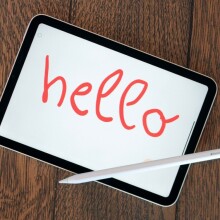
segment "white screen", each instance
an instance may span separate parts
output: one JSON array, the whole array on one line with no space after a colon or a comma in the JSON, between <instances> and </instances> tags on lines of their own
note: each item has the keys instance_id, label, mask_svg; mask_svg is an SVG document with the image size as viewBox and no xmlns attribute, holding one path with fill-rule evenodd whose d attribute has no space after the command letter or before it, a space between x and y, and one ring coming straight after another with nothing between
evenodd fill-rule
<instances>
[{"instance_id":1,"label":"white screen","mask_svg":"<svg viewBox=\"0 0 220 220\"><path fill-rule=\"evenodd\" d=\"M1 125L0 134L5 137L32 147L88 168L95 170L175 156L182 155L193 126L196 121L207 92L208 88L201 84L177 75L104 47L40 23L38 28ZM135 174L121 175L119 179L130 184L166 197L170 192L179 167L175 167L161 170ZM81 115L73 109L74 103L79 110L89 110ZM112 117L113 121L105 122L101 116ZM60 107L57 106L63 91L64 99ZM105 82L105 78L116 71L116 75ZM76 90L79 85L86 82L87 87ZM58 80L52 84L49 83L60 75ZM66 83L66 94L61 80ZM158 110L164 116L163 120L159 117ZM136 125L129 129L125 126ZM48 82L44 77L48 73ZM70 98L74 90L75 97ZM48 99L45 97L48 90ZM173 121L164 121L173 118ZM48 64L49 70L45 70ZM84 91L84 95L78 94ZM44 100L41 99L44 93ZM103 89L99 86L103 84Z\"/></svg>"}]
</instances>

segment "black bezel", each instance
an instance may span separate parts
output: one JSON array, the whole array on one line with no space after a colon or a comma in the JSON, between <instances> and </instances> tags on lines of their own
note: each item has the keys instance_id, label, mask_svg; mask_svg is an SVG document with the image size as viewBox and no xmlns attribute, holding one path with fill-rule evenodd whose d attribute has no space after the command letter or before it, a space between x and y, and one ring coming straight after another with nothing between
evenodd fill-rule
<instances>
[{"instance_id":1,"label":"black bezel","mask_svg":"<svg viewBox=\"0 0 220 220\"><path fill-rule=\"evenodd\" d=\"M38 15L32 19L27 30L26 34L11 73L0 103L0 124L2 121L5 113L23 65L36 32L38 25L42 23L90 41L143 61L181 76L185 77L203 84L208 87L208 92L203 105L197 121L194 128L186 150L186 154L194 152L208 115L216 95L217 87L213 80L203 75L161 59L145 53L111 40L95 34L48 16L44 15ZM182 165L180 167L171 191L169 197L164 197L112 178L99 181L100 182L142 198L164 206L168 206L174 203L178 196L185 178L189 165ZM23 153L27 155L73 172L80 173L90 171L89 169L48 154L4 137L0 136L0 144L8 148Z\"/></svg>"}]
</instances>

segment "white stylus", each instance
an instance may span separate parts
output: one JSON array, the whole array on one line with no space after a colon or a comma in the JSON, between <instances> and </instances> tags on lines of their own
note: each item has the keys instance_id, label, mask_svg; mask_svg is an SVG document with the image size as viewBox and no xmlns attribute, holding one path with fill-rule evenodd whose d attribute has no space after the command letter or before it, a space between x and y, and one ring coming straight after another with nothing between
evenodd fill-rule
<instances>
[{"instance_id":1,"label":"white stylus","mask_svg":"<svg viewBox=\"0 0 220 220\"><path fill-rule=\"evenodd\" d=\"M142 172L159 169L188 164L194 163L211 160L218 159L220 158L220 149L214 149L216 150L212 150L201 152L189 154L173 157L157 160L146 162L134 164L123 166L112 168L95 171L85 172L87 173L77 174L75 175L59 181L59 183L74 184L76 184L88 182L110 178L117 175L122 174L126 174L138 172Z\"/></svg>"}]
</instances>

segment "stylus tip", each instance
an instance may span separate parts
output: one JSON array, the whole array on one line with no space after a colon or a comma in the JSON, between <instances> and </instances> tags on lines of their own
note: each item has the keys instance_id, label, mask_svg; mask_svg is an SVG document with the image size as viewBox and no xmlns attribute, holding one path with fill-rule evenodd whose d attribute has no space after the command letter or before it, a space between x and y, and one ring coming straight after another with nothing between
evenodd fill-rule
<instances>
[{"instance_id":1,"label":"stylus tip","mask_svg":"<svg viewBox=\"0 0 220 220\"><path fill-rule=\"evenodd\" d=\"M62 179L64 180L60 180L59 183L62 184L68 184L68 180L66 179Z\"/></svg>"}]
</instances>

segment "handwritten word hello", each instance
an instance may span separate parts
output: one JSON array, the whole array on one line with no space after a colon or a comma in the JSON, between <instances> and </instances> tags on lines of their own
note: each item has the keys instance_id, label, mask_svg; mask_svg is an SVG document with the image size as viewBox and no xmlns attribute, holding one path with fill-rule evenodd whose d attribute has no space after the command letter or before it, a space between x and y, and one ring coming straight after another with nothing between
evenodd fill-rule
<instances>
[{"instance_id":1,"label":"handwritten word hello","mask_svg":"<svg viewBox=\"0 0 220 220\"><path fill-rule=\"evenodd\" d=\"M124 112L125 110L125 106L131 106L137 104L139 100L143 97L148 87L148 84L145 80L137 79L128 84L124 90L121 96L119 103L119 113L120 121L123 127L128 130L134 129L136 125L128 125L126 121ZM111 95L119 84L123 76L123 71L120 69L118 69L105 78L101 83L97 92L95 108L96 110L96 115L98 119L104 122L109 122L113 121L113 117L108 116L104 116L101 112L101 101ZM142 117L143 128L148 135L152 137L158 137L163 134L167 123L171 123L179 118L179 115L166 119L162 111L158 109L151 109L146 111L145 111ZM62 90L59 101L57 105L58 107L62 106L63 101L64 101L67 89L67 85L66 81L63 76L58 76L49 82L48 80L49 70L49 55L47 55L45 59L45 65L44 86L44 90L42 95L42 99L43 103L46 103L48 99L48 91L51 86L59 81L62 85ZM75 96L84 96L90 93L92 89L92 84L88 82L84 82L77 87L72 93L70 97L70 103L72 108L74 112L80 116L84 116L88 114L89 110L87 109L80 109L75 100ZM148 127L147 121L147 117L152 114L158 114L161 121L161 125L160 129L156 132L152 132ZM125 103L126 97L132 87L137 84L142 85L142 89L136 98ZM106 85L108 81L114 77L116 78L108 90L104 92L105 85Z\"/></svg>"}]
</instances>

